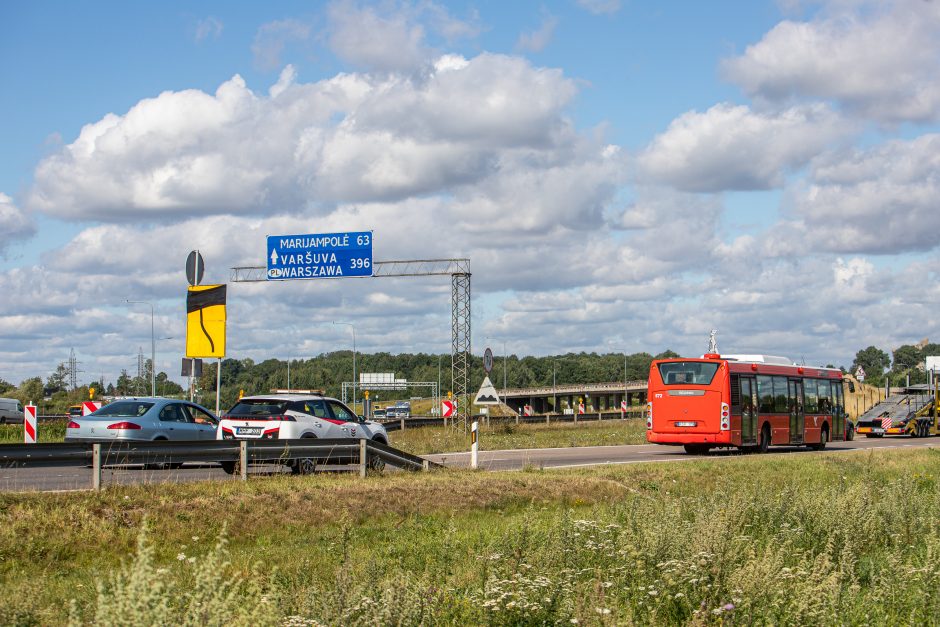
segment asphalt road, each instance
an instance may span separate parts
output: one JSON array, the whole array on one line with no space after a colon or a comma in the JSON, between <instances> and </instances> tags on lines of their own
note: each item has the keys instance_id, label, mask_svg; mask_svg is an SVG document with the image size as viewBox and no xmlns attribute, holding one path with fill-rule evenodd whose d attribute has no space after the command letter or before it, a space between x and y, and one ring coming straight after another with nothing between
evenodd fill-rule
<instances>
[{"instance_id":1,"label":"asphalt road","mask_svg":"<svg viewBox=\"0 0 940 627\"><path fill-rule=\"evenodd\" d=\"M698 459L725 459L742 455L737 451L713 451L703 456L686 455L681 448L655 445L614 446L483 451L479 452L479 467L488 470L520 470L527 467L544 468L572 468L610 464L688 461ZM0 468L0 491L61 491L90 489L92 484L91 468L62 466L42 468ZM241 477L228 475L215 464L187 464L183 468L172 470L155 470L132 466L105 468L102 473L102 485L178 483L201 481L238 481ZM922 438L897 437L893 438L870 439L864 438L850 442L830 443L825 451L852 454L872 449L922 447L940 448L940 437ZM446 466L459 468L470 466L470 453L432 454L425 457ZM770 455L815 454L805 447L781 447L772 449ZM289 472L285 467L264 466L250 468L251 475L268 475L278 472Z\"/></svg>"}]
</instances>

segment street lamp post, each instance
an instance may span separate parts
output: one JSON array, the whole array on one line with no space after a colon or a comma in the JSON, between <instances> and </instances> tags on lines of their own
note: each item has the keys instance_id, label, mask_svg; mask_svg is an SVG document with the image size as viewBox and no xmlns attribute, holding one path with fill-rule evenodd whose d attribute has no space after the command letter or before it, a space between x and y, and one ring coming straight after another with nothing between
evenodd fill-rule
<instances>
[{"instance_id":1,"label":"street lamp post","mask_svg":"<svg viewBox=\"0 0 940 627\"><path fill-rule=\"evenodd\" d=\"M348 326L352 329L353 349L353 408L355 413L356 399L356 378L357 374L356 367L356 338L355 327L352 323L339 321L333 321L333 325L341 325Z\"/></svg>"},{"instance_id":2,"label":"street lamp post","mask_svg":"<svg viewBox=\"0 0 940 627\"><path fill-rule=\"evenodd\" d=\"M152 303L148 301L140 301L125 299L126 304L145 304L150 306L151 310L151 341L152 345L151 368L151 380L152 396L156 396L155 358L155 346L154 323L154 308Z\"/></svg>"}]
</instances>

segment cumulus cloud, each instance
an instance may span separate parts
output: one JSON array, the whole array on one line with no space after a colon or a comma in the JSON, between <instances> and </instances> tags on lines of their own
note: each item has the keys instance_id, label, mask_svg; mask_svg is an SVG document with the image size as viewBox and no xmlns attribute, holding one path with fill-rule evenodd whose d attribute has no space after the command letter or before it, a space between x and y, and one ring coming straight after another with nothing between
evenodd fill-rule
<instances>
[{"instance_id":1,"label":"cumulus cloud","mask_svg":"<svg viewBox=\"0 0 940 627\"><path fill-rule=\"evenodd\" d=\"M795 98L830 99L859 114L880 122L936 122L940 117L940 49L940 2L912 2L895 0L881 3L833 2L814 19L806 22L784 21L775 26L757 43L747 47L743 55L726 60L723 65L724 74L753 97L772 102L788 101Z\"/></svg>"},{"instance_id":2,"label":"cumulus cloud","mask_svg":"<svg viewBox=\"0 0 940 627\"><path fill-rule=\"evenodd\" d=\"M746 106L721 103L704 112L689 111L673 121L665 132L657 136L638 158L639 176L686 191L711 192L726 190L761 190L782 186L787 173L803 166L812 158L848 136L853 130L853 126L824 105L800 106L777 112L756 112Z\"/></svg>"},{"instance_id":3,"label":"cumulus cloud","mask_svg":"<svg viewBox=\"0 0 940 627\"><path fill-rule=\"evenodd\" d=\"M33 236L36 231L36 227L29 215L15 204L12 198L0 192L0 254L2 254L10 244L19 240Z\"/></svg>"},{"instance_id":4,"label":"cumulus cloud","mask_svg":"<svg viewBox=\"0 0 940 627\"><path fill-rule=\"evenodd\" d=\"M937 204L940 197L940 135L928 134L909 141L897 140L867 149L856 149L825 156L814 162L809 182L795 194L793 210L802 223L804 234L817 248L842 253L894 253L932 250L938 245L936 234L940 231L940 212Z\"/></svg>"},{"instance_id":5,"label":"cumulus cloud","mask_svg":"<svg viewBox=\"0 0 940 627\"><path fill-rule=\"evenodd\" d=\"M445 192L489 175L505 150L563 153L573 136L564 111L577 89L557 70L536 68L520 58L485 53L472 59L444 56L424 78L344 74L314 83L296 84L292 69L286 69L266 97L251 91L239 75L221 85L213 95L196 90L168 92L140 102L123 115L110 114L84 127L76 140L37 165L27 206L64 218L113 220L184 216L195 213L265 214L308 204L388 199Z\"/></svg>"}]
</instances>

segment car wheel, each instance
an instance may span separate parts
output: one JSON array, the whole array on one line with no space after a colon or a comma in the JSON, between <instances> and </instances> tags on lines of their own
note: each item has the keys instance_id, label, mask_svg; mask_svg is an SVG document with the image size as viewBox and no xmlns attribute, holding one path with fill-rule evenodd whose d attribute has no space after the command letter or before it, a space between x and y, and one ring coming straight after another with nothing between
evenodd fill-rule
<instances>
[{"instance_id":1,"label":"car wheel","mask_svg":"<svg viewBox=\"0 0 940 627\"><path fill-rule=\"evenodd\" d=\"M686 444L683 448L687 454L694 455L701 455L707 453L709 449L708 445L696 444Z\"/></svg>"},{"instance_id":2,"label":"car wheel","mask_svg":"<svg viewBox=\"0 0 940 627\"><path fill-rule=\"evenodd\" d=\"M764 424L762 428L758 444L757 451L759 453L766 453L769 448L771 438L771 434L769 425Z\"/></svg>"},{"instance_id":3,"label":"car wheel","mask_svg":"<svg viewBox=\"0 0 940 627\"><path fill-rule=\"evenodd\" d=\"M382 472L384 469L386 464L385 461L376 455L371 455L368 459L368 465L369 469L378 472ZM387 444L382 439L378 438L374 438L373 442L374 441L381 444Z\"/></svg>"},{"instance_id":4,"label":"car wheel","mask_svg":"<svg viewBox=\"0 0 940 627\"><path fill-rule=\"evenodd\" d=\"M849 441L853 441L855 436L855 430L853 427L849 426L846 431L846 440Z\"/></svg>"},{"instance_id":5,"label":"car wheel","mask_svg":"<svg viewBox=\"0 0 940 627\"><path fill-rule=\"evenodd\" d=\"M309 475L314 473L316 469L316 461L311 458L300 458L294 460L290 465L292 474L299 475ZM309 435L305 435L300 439L315 439L317 436Z\"/></svg>"}]
</instances>

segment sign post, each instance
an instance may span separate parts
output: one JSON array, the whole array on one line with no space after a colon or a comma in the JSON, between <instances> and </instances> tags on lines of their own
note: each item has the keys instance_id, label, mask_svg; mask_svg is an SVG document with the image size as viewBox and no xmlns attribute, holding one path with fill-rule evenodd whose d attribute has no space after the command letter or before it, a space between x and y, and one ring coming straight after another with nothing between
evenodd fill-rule
<instances>
[{"instance_id":1,"label":"sign post","mask_svg":"<svg viewBox=\"0 0 940 627\"><path fill-rule=\"evenodd\" d=\"M24 407L24 440L26 444L35 444L38 439L37 412L37 407L31 403Z\"/></svg>"}]
</instances>

